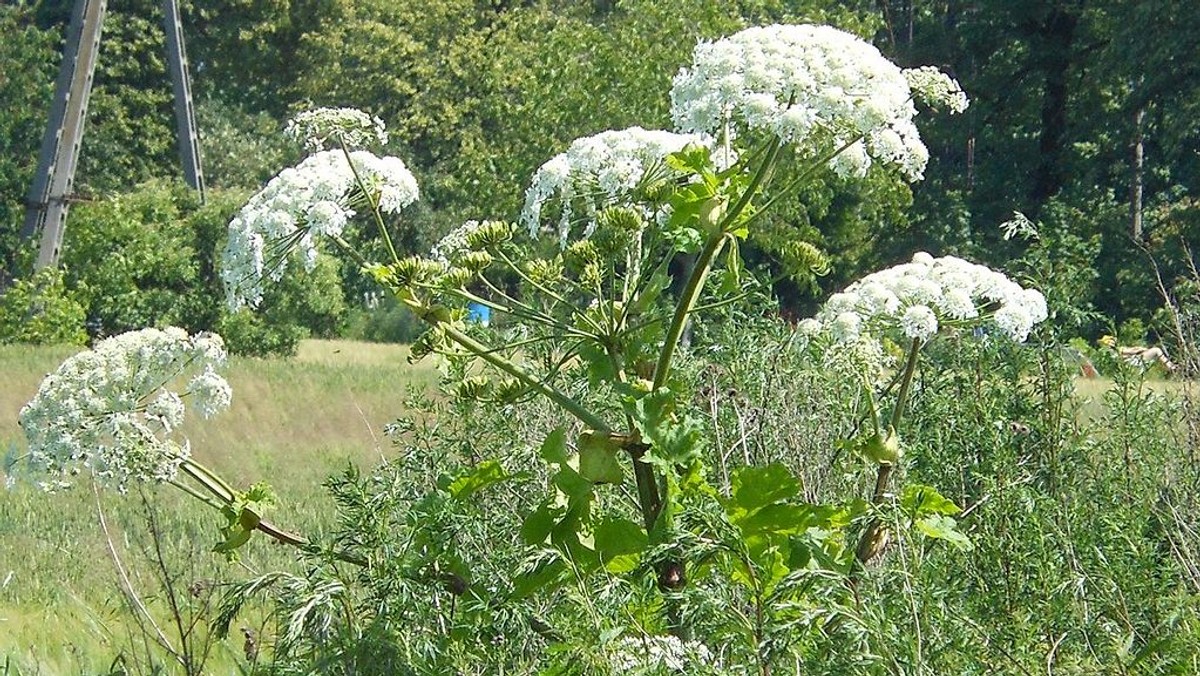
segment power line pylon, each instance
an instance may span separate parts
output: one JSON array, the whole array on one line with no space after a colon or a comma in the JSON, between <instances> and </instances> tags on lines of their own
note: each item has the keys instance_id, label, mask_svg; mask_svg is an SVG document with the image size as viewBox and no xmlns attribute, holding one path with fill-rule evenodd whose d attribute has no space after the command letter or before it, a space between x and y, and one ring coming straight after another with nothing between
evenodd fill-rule
<instances>
[{"instance_id":1,"label":"power line pylon","mask_svg":"<svg viewBox=\"0 0 1200 676\"><path fill-rule=\"evenodd\" d=\"M49 121L41 146L37 171L28 194L26 215L21 236L26 239L41 235L35 268L54 267L59 259L79 156L81 151L88 104L108 0L76 0L70 21ZM173 86L178 138L185 179L203 198L204 187L197 133L181 24L176 0L163 0L167 53Z\"/></svg>"}]
</instances>

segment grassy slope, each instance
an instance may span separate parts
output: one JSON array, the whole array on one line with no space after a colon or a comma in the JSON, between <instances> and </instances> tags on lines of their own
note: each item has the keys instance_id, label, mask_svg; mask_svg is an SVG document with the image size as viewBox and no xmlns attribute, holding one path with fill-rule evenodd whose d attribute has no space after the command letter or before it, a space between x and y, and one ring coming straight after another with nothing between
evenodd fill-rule
<instances>
[{"instance_id":1,"label":"grassy slope","mask_svg":"<svg viewBox=\"0 0 1200 676\"><path fill-rule=\"evenodd\" d=\"M409 366L404 347L336 341L308 341L294 360L232 359L227 374L235 391L232 408L211 421L190 420L185 430L196 456L239 485L265 479L278 489L283 503L274 515L281 524L311 532L328 522L329 507L319 483L349 461L367 467L389 453L381 428L400 414L410 387L427 388L436 376L428 365ZM0 493L0 674L8 657L26 673L73 673L104 671L120 646L128 646L127 623L107 542L96 521L97 503L103 507L116 546L123 554L139 589L153 589L145 570L136 567L145 529L138 495L94 494L86 485L64 494L46 495L25 484ZM215 515L170 489L151 495L159 508L168 547L180 561L199 559L196 569L184 573L188 578L241 576L207 551L215 541ZM20 455L24 438L16 421L19 408L33 396L42 377L55 368L71 349L0 346L0 449ZM290 564L288 552L254 542L243 561L258 571ZM232 638L217 650L217 663L232 669L231 656L240 651L241 640Z\"/></svg>"}]
</instances>

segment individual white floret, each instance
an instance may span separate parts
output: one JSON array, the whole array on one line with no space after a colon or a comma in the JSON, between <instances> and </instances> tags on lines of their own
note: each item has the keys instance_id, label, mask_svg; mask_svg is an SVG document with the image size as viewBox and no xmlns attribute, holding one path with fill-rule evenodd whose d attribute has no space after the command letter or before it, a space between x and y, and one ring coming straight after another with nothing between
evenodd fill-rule
<instances>
[{"instance_id":1,"label":"individual white floret","mask_svg":"<svg viewBox=\"0 0 1200 676\"><path fill-rule=\"evenodd\" d=\"M960 113L966 110L969 104L968 98L957 81L935 67L929 66L924 66L905 70L903 74L909 85L914 95L933 107L945 107L952 113Z\"/></svg>"},{"instance_id":2,"label":"individual white floret","mask_svg":"<svg viewBox=\"0 0 1200 676\"><path fill-rule=\"evenodd\" d=\"M932 309L925 305L915 305L908 308L900 318L900 325L903 332L908 338L924 341L935 335L938 329L938 320Z\"/></svg>"}]
</instances>

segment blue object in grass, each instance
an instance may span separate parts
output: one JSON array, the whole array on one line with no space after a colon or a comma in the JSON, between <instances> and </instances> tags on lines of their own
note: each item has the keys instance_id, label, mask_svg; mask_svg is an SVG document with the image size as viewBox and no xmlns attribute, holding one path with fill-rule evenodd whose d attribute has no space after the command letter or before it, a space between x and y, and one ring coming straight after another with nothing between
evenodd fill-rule
<instances>
[{"instance_id":1,"label":"blue object in grass","mask_svg":"<svg viewBox=\"0 0 1200 676\"><path fill-rule=\"evenodd\" d=\"M479 303L473 302L468 304L468 321L475 322L485 327L490 324L491 309L488 307Z\"/></svg>"}]
</instances>

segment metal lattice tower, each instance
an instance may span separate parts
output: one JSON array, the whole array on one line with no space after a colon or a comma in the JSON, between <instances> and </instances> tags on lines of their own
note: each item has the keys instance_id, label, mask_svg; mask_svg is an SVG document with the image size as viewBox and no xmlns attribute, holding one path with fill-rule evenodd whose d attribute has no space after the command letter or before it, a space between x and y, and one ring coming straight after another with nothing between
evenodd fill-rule
<instances>
[{"instance_id":1,"label":"metal lattice tower","mask_svg":"<svg viewBox=\"0 0 1200 676\"><path fill-rule=\"evenodd\" d=\"M107 0L76 0L69 26L49 121L40 150L37 172L28 194L26 215L21 236L26 239L41 235L36 268L54 267L59 259L76 170L81 149L96 61L99 51ZM203 199L204 187L197 133L181 24L176 0L163 0L167 53L173 86L178 139L185 180Z\"/></svg>"}]
</instances>

